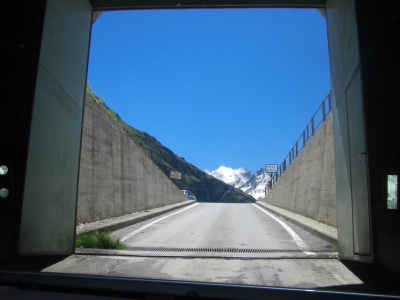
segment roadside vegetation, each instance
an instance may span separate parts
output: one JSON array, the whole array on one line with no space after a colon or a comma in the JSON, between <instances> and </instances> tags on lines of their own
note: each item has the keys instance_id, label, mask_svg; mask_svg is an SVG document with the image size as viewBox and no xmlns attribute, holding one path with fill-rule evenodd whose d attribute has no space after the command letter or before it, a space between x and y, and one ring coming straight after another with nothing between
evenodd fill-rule
<instances>
[{"instance_id":1,"label":"roadside vegetation","mask_svg":"<svg viewBox=\"0 0 400 300\"><path fill-rule=\"evenodd\" d=\"M81 248L104 249L108 249L123 250L127 249L126 247L119 239L115 240L109 237L110 232L103 232L94 231L80 234L79 233L76 237L75 248Z\"/></svg>"},{"instance_id":2,"label":"roadside vegetation","mask_svg":"<svg viewBox=\"0 0 400 300\"><path fill-rule=\"evenodd\" d=\"M333 248L334 246L335 251L338 251L338 241L334 241L333 244Z\"/></svg>"}]
</instances>

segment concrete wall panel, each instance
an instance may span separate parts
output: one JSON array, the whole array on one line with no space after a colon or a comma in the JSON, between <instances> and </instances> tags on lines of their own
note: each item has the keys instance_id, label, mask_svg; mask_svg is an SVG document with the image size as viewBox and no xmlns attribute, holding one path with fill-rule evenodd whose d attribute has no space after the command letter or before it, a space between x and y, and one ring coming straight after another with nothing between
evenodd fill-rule
<instances>
[{"instance_id":1,"label":"concrete wall panel","mask_svg":"<svg viewBox=\"0 0 400 300\"><path fill-rule=\"evenodd\" d=\"M47 1L35 94L30 131L29 146L19 241L19 254L28 255L71 254L74 248L75 216L80 146L80 136L82 125L83 106L92 10L88 0L74 0L68 1L55 0Z\"/></svg>"},{"instance_id":2,"label":"concrete wall panel","mask_svg":"<svg viewBox=\"0 0 400 300\"><path fill-rule=\"evenodd\" d=\"M78 222L82 223L91 222L163 206L187 200L186 198L174 184L144 153L117 125L90 96L86 94L82 138L78 202Z\"/></svg>"},{"instance_id":3,"label":"concrete wall panel","mask_svg":"<svg viewBox=\"0 0 400 300\"><path fill-rule=\"evenodd\" d=\"M355 7L355 1L327 0L327 21L329 45L332 91L335 136L334 145L336 160L337 214L338 218L338 247L340 259L372 261L370 245L369 200L367 181L368 176L365 161L367 157L364 138L363 100L360 73L360 62Z\"/></svg>"},{"instance_id":4,"label":"concrete wall panel","mask_svg":"<svg viewBox=\"0 0 400 300\"><path fill-rule=\"evenodd\" d=\"M335 160L333 148L333 119L331 114L326 121L283 174L283 175L264 199L263 201L282 208L308 217L332 226L337 226L336 199Z\"/></svg>"}]
</instances>

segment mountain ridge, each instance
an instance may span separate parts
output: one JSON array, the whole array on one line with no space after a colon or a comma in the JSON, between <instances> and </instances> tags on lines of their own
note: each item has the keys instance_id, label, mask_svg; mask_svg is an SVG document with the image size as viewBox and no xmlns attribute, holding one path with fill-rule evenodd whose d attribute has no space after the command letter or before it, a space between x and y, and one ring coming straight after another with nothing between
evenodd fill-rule
<instances>
[{"instance_id":1,"label":"mountain ridge","mask_svg":"<svg viewBox=\"0 0 400 300\"><path fill-rule=\"evenodd\" d=\"M155 138L147 133L134 128L122 120L119 115L109 108L102 99L91 90L89 85L86 90L92 98L110 116L120 129L124 131L164 173L169 178L171 171L179 172L183 175L180 180L171 179L179 189L183 189L190 190L197 198L199 202L246 203L255 202L254 198L240 190L217 179L212 176L205 173L190 163L186 162L184 158L180 157L164 146Z\"/></svg>"}]
</instances>

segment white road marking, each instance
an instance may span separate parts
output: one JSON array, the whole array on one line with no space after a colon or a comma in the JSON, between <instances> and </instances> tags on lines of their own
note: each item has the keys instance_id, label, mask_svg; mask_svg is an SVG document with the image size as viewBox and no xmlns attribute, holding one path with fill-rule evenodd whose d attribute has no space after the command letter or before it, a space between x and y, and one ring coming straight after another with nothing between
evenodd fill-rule
<instances>
[{"instance_id":1,"label":"white road marking","mask_svg":"<svg viewBox=\"0 0 400 300\"><path fill-rule=\"evenodd\" d=\"M300 249L304 253L307 255L316 255L316 253L310 251L309 252L310 248L291 228L286 224L275 216L263 209L257 205L253 203L254 206L259 209L263 212L268 215L276 221L282 226L284 227L286 231L290 234L297 245Z\"/></svg>"},{"instance_id":2,"label":"white road marking","mask_svg":"<svg viewBox=\"0 0 400 300\"><path fill-rule=\"evenodd\" d=\"M179 211L173 213L161 218L150 223L128 234L119 240L122 242L131 237L137 233L149 227L158 222L167 218L171 216L182 212L195 206L199 204L200 203L196 203Z\"/></svg>"}]
</instances>

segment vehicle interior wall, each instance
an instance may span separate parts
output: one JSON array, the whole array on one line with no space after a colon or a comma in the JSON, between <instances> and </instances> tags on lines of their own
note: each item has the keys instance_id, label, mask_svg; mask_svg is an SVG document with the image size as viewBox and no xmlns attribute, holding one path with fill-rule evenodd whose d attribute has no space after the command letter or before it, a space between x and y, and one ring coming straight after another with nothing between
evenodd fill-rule
<instances>
[{"instance_id":1,"label":"vehicle interior wall","mask_svg":"<svg viewBox=\"0 0 400 300\"><path fill-rule=\"evenodd\" d=\"M399 5L396 1L372 1L356 0L356 12L360 49L360 74L363 87L368 153L369 180L371 195L374 231L374 249L379 262L399 275L400 219L398 211L388 211L385 207L386 201L385 186L387 173L400 174L400 163L398 158L400 121L397 91L400 66L398 58L399 49L398 32L400 16ZM5 54L2 60L4 76L3 89L9 97L1 102L2 117L0 121L2 138L0 151L1 157L12 163L13 177L12 201L1 200L1 230L2 245L0 249L0 260L5 260L17 254L17 250L27 161L28 146L35 89L38 70L46 1L23 2L7 1L1 4L6 8L5 21L14 30L4 36L5 42L1 44ZM338 19L330 19L337 23Z\"/></svg>"},{"instance_id":2,"label":"vehicle interior wall","mask_svg":"<svg viewBox=\"0 0 400 300\"><path fill-rule=\"evenodd\" d=\"M76 203L84 98L91 25L92 9L87 0L73 0L66 2L62 0L47 1L42 38L31 125L22 209L21 225L18 250L20 255L45 254L72 254L74 250Z\"/></svg>"},{"instance_id":3,"label":"vehicle interior wall","mask_svg":"<svg viewBox=\"0 0 400 300\"><path fill-rule=\"evenodd\" d=\"M361 72L362 76L367 138L367 147L369 171L369 180L373 218L376 257L381 264L395 273L400 274L400 221L399 209L387 209L387 174L399 175L400 169L399 149L400 145L400 106L398 101L400 70L400 59L399 61L400 43L398 36L400 25L400 3L394 0L378 1L372 1L356 0L356 10L358 34L360 49Z\"/></svg>"},{"instance_id":4,"label":"vehicle interior wall","mask_svg":"<svg viewBox=\"0 0 400 300\"><path fill-rule=\"evenodd\" d=\"M360 74L359 49L356 26L354 1L328 0L327 5L327 23L333 104L334 138L336 174L336 193L338 224L338 243L339 257L343 259L367 261L371 261L369 205L367 178L367 171L365 157L359 154L365 152L364 125L362 95L362 86Z\"/></svg>"},{"instance_id":5,"label":"vehicle interior wall","mask_svg":"<svg viewBox=\"0 0 400 300\"><path fill-rule=\"evenodd\" d=\"M2 100L0 102L0 109L1 113L0 124L1 139L0 144L0 164L10 166L11 184L12 188L9 196L0 200L0 238L1 242L0 253L0 262L16 256L21 216L21 211L24 187L31 118L38 66L46 2L42 1L2 1L2 19L4 26L2 32L1 54L2 52L1 67Z\"/></svg>"}]
</instances>

